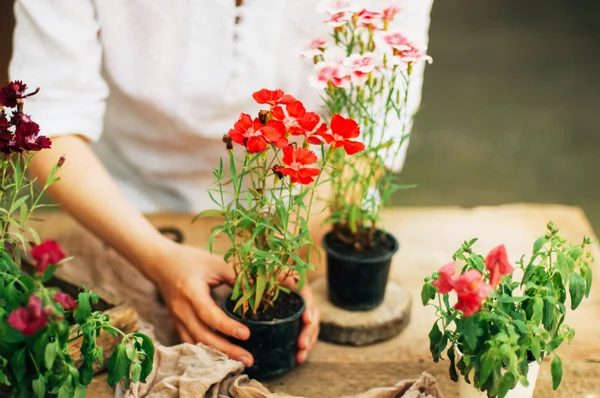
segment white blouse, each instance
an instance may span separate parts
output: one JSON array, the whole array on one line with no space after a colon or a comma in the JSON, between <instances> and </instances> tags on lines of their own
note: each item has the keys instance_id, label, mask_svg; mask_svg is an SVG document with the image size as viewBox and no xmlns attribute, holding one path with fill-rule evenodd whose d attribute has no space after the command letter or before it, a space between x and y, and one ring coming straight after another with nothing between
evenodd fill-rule
<instances>
[{"instance_id":1,"label":"white blouse","mask_svg":"<svg viewBox=\"0 0 600 398\"><path fill-rule=\"evenodd\" d=\"M46 135L80 134L90 139L95 150L126 196L143 212L172 211L198 211L211 206L206 190L213 181L212 170L226 151L220 138L231 128L241 112L252 114L259 109L250 95L261 88L280 88L304 102L308 110L318 110L320 90L310 86L308 80L313 70L312 62L299 56L310 40L328 33L330 28L323 23L325 15L316 13L317 0L245 0L239 8L230 0L15 0L14 52L9 71L11 80L22 80L32 87L41 87L40 93L27 102L25 111L37 121ZM429 16L433 0L395 0L402 10L396 18L395 26L425 51L428 41ZM415 112L420 104L423 71L423 64L414 70L409 107ZM390 0L358 0L357 4L372 9L382 9Z\"/></svg>"}]
</instances>

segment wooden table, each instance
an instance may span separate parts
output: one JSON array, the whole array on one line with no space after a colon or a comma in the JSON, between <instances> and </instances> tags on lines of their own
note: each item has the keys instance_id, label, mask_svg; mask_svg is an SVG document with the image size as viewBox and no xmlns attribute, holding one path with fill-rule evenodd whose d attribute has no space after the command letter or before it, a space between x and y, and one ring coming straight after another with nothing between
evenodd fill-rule
<instances>
[{"instance_id":1,"label":"wooden table","mask_svg":"<svg viewBox=\"0 0 600 398\"><path fill-rule=\"evenodd\" d=\"M465 209L456 207L432 208L400 208L387 210L383 216L385 227L398 238L402 247L394 259L392 278L397 281L413 295L412 322L401 335L389 341L371 346L357 348L318 343L307 364L276 380L266 383L272 390L309 397L334 398L380 386L394 385L399 379L412 378L426 370L436 377L447 397L458 397L457 388L447 377L447 363L433 364L429 353L427 334L435 317L430 308L423 308L419 296L423 278L451 260L451 256L464 240L479 237L477 249L482 254L501 242L506 245L511 261L517 260L521 254L529 254L535 237L544 233L547 221L552 220L566 238L578 242L584 236L593 236L593 231L583 212L578 207L527 204ZM590 298L584 301L577 311L567 317L567 323L576 329L576 337L572 344L558 349L564 364L563 383L557 392L552 391L549 363L543 363L534 397L592 398L600 395L600 246L595 246L594 253L599 262L594 265L594 284ZM115 285L121 283L147 299L153 288L148 282L141 282L133 286L132 281L141 276L132 271L134 276L124 276L119 269L110 277L105 276L107 265L118 256L111 254L90 256L85 245L80 244L83 235L80 228L63 214L51 214L38 229L44 238L55 238L66 244L69 254L76 256L72 269L79 269L87 263L104 264L92 271L91 279L111 290L118 290ZM190 225L190 215L154 215L148 217L157 227L176 226L184 231L187 243L199 246L206 245L209 225ZM110 397L111 393L100 375L90 389L90 397Z\"/></svg>"}]
</instances>

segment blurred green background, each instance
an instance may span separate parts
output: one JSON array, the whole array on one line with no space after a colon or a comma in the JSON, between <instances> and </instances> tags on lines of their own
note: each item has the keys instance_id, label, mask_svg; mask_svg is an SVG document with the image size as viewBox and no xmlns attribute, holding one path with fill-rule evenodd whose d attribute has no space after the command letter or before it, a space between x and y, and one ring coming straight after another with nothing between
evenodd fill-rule
<instances>
[{"instance_id":1,"label":"blurred green background","mask_svg":"<svg viewBox=\"0 0 600 398\"><path fill-rule=\"evenodd\" d=\"M422 110L418 116L403 176L405 182L421 184L419 188L398 193L393 202L399 205L452 205L469 206L524 202L559 203L582 206L596 229L600 233L600 189L597 184L596 170L600 164L600 139L597 122L600 111L600 0L434 0L429 51L435 61L426 71ZM6 65L9 60L12 25L11 0L0 0L0 81L6 81Z\"/></svg>"}]
</instances>

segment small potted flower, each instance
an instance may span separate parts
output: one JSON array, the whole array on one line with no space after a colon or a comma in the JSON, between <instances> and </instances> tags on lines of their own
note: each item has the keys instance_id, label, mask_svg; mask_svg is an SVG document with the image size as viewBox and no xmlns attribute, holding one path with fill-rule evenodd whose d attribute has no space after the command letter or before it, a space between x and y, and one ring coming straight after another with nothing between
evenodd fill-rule
<instances>
[{"instance_id":1,"label":"small potted flower","mask_svg":"<svg viewBox=\"0 0 600 398\"><path fill-rule=\"evenodd\" d=\"M28 179L26 173L31 160L37 152L51 146L51 139L40 134L40 128L23 110L25 99L38 91L26 94L27 86L18 80L8 84L0 90L0 165L2 175L0 185L0 395L19 397L83 397L94 374L94 365L101 365L104 358L103 351L97 344L99 333L103 331L122 338L108 361L109 383L113 386L124 379L125 383L143 381L151 371L154 348L152 341L141 333L125 334L110 324L110 318L101 312L92 310L92 305L98 302L98 295L82 289L77 300L49 283L57 267L67 259L59 245L52 241L41 242L36 232L28 224L34 211L44 206L40 200L50 185L58 181L57 173L65 160L61 158L39 191L35 189L34 181ZM69 352L69 343L82 337L81 358L77 363ZM22 257L33 263L33 272L25 272L22 266Z\"/></svg>"},{"instance_id":2,"label":"small potted flower","mask_svg":"<svg viewBox=\"0 0 600 398\"><path fill-rule=\"evenodd\" d=\"M323 245L327 255L328 283L329 298L335 305L350 310L369 310L383 302L392 257L399 248L399 242L380 225L380 209L389 203L393 193L408 186L399 183L397 173L408 142L412 121L408 103L412 71L416 62L432 61L407 38L392 28L399 8L393 5L380 11L372 11L353 7L350 1L324 2L323 10L330 15L326 23L333 29L329 37L315 39L302 55L314 61L315 72L310 83L322 90L327 115L342 114L357 121L362 133L360 143L349 145L338 140L356 137L358 129L343 130L340 135L330 137L327 142L336 146L344 145L348 153L366 149L352 158L338 156L332 159L333 174L331 178L330 215L327 221L333 228L324 238Z\"/></svg>"},{"instance_id":3,"label":"small potted flower","mask_svg":"<svg viewBox=\"0 0 600 398\"><path fill-rule=\"evenodd\" d=\"M245 324L250 330L250 338L245 341L232 340L252 353L255 360L254 365L246 371L254 378L270 378L291 370L295 365L298 339L304 307L303 298L294 290L300 290L305 283L307 270L314 268L302 254L312 244L309 233L309 221L314 209L316 187L324 182L323 170L334 156L344 156L344 150L332 146L326 149L325 140L332 135L340 135L349 128L356 128L356 122L334 115L336 122L328 126L313 112L307 112L301 102L279 90L262 89L252 95L257 103L267 107L254 118L243 112L232 129L224 137L228 150L228 158L215 169L216 188L208 192L217 209L203 211L196 217L213 216L223 217L223 224L215 227L210 238L210 250L216 235L223 234L229 239L230 247L224 255L225 261L231 264L237 277L231 295L223 304L224 311L231 317ZM296 288L291 289L287 283L292 278L298 281Z\"/></svg>"},{"instance_id":4,"label":"small potted flower","mask_svg":"<svg viewBox=\"0 0 600 398\"><path fill-rule=\"evenodd\" d=\"M501 245L495 248L484 258L472 250L476 239L464 243L453 257L453 261L426 279L422 291L422 304L434 306L438 318L429 333L431 354L437 363L446 349L451 379L460 383L460 397L465 398L476 397L525 398L532 397L540 364L545 357L552 357L551 366L553 388L557 390L562 378L562 361L555 351L564 342L571 343L576 331L564 323L568 305L574 311L584 298L589 296L592 280L591 263L593 259L589 250L592 241L587 237L578 245L570 244L558 234L558 230L550 221L546 234L536 240L530 257L521 256L515 267L509 263L505 247ZM521 276L520 281L515 278L517 271Z\"/></svg>"}]
</instances>

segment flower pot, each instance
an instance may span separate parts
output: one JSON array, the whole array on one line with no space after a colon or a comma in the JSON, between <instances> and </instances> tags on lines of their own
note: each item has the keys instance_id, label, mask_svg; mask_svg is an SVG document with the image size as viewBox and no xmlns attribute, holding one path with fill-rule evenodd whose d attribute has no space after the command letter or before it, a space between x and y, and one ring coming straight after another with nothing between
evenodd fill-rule
<instances>
[{"instance_id":1,"label":"flower pot","mask_svg":"<svg viewBox=\"0 0 600 398\"><path fill-rule=\"evenodd\" d=\"M365 252L358 252L354 248L339 241L332 231L324 235L323 246L326 252L327 258L328 297L333 304L341 308L353 311L364 311L372 309L381 304L384 298L392 258L399 248L398 242L392 235L378 231L382 243L373 249Z\"/></svg>"},{"instance_id":2,"label":"flower pot","mask_svg":"<svg viewBox=\"0 0 600 398\"><path fill-rule=\"evenodd\" d=\"M232 318L246 325L250 331L250 336L248 340L242 341L228 336L227 339L250 352L254 358L254 363L252 367L245 369L249 377L259 379L267 379L279 376L289 371L295 367L298 348L297 344L302 324L301 316L305 309L305 303L301 296L295 292L289 294L281 292L275 304L287 307L279 309L279 313L292 312L288 315L280 316L270 320L254 320L244 319L233 312L234 305L230 294L222 303L223 310Z\"/></svg>"},{"instance_id":3,"label":"flower pot","mask_svg":"<svg viewBox=\"0 0 600 398\"><path fill-rule=\"evenodd\" d=\"M536 383L540 367L540 364L536 361L529 362L529 367L527 375L527 379L529 384L528 387L523 386L519 381L514 389L510 390L504 398L532 398ZM467 383L463 377L459 375L459 392L460 398L487 398L487 393L479 391L471 384ZM455 353L457 362L462 355L458 349L455 349ZM472 370L470 379L472 379Z\"/></svg>"}]
</instances>

